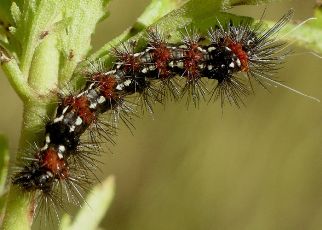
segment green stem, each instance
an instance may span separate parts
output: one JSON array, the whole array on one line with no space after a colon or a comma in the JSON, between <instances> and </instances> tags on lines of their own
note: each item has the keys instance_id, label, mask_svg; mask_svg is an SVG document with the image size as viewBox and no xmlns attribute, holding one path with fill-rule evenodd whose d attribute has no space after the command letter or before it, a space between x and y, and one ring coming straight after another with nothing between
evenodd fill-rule
<instances>
[{"instance_id":1,"label":"green stem","mask_svg":"<svg viewBox=\"0 0 322 230\"><path fill-rule=\"evenodd\" d=\"M11 186L10 191L8 196L7 207L5 215L3 221L3 229L10 230L21 230L30 229L32 221L30 214L31 197L30 194L24 192L15 186ZM47 116L49 110L47 105L43 105L33 102L24 104L23 125L20 139L19 150L17 154L17 158L19 158L23 155L26 154L25 151L30 148L29 143L37 143L39 139L39 135L35 134L40 124L44 124L43 117Z\"/></svg>"},{"instance_id":2,"label":"green stem","mask_svg":"<svg viewBox=\"0 0 322 230\"><path fill-rule=\"evenodd\" d=\"M5 73L6 74L11 85L17 93L23 102L24 101L30 100L32 98L36 98L36 94L33 90L28 84L17 63L15 59L7 57L2 51L1 59L2 67L2 68Z\"/></svg>"},{"instance_id":3,"label":"green stem","mask_svg":"<svg viewBox=\"0 0 322 230\"><path fill-rule=\"evenodd\" d=\"M7 139L4 135L0 134L0 197L5 193L6 179L8 174L9 158L9 148ZM1 204L1 197L0 200L0 209L2 209Z\"/></svg>"},{"instance_id":4,"label":"green stem","mask_svg":"<svg viewBox=\"0 0 322 230\"><path fill-rule=\"evenodd\" d=\"M22 131L20 139L19 148L16 158L19 159L24 155L29 155L24 152L30 148L30 144L41 142L41 137L37 131L38 130L42 130L45 124L45 117L49 117L49 114L53 114L53 104L49 102L51 98L48 93L56 87L57 83L59 59L59 54L56 48L56 41L54 36L48 36L48 38L40 44L34 52L34 58L31 62L32 64L29 73L29 81L23 84L22 75L13 58L3 64L9 70L7 74L9 77L15 84L14 88L18 91L30 86L41 95L45 95L43 102L38 95L38 98L23 91L24 107ZM3 224L3 229L29 229L32 222L32 217L29 210L33 210L30 194L21 191L15 186L11 186L8 197L8 202Z\"/></svg>"},{"instance_id":5,"label":"green stem","mask_svg":"<svg viewBox=\"0 0 322 230\"><path fill-rule=\"evenodd\" d=\"M28 217L28 204L30 203L30 199L28 195L29 194L24 193L19 189L16 187L11 187L9 195L7 201L7 207L5 215L3 221L2 229L9 230L26 230L30 229L31 223L31 218Z\"/></svg>"}]
</instances>

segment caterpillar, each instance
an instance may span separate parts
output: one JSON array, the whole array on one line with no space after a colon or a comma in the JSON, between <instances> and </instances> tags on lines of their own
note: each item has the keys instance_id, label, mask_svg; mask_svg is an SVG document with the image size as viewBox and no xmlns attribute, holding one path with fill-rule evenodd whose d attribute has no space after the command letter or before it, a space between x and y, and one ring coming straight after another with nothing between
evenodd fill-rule
<instances>
[{"instance_id":1,"label":"caterpillar","mask_svg":"<svg viewBox=\"0 0 322 230\"><path fill-rule=\"evenodd\" d=\"M12 183L25 191L41 196L45 206L62 207L64 202L79 204L89 185L92 181L91 176L97 168L97 162L96 155L99 154L100 138L111 142L115 131L115 125L121 118L126 124L135 110L126 100L129 96L137 94L143 101L142 106L152 113L154 102L164 102L168 96L177 99L184 95L197 106L201 98L205 98L208 93L213 100L219 99L222 106L227 102L238 106L243 103L243 97L251 93L252 89L252 80L265 87L265 82L271 82L273 75L284 61L287 54L284 50L286 43L279 41L276 35L291 18L294 10L290 10L272 27L266 30L262 26L261 22L253 25L249 23L242 23L236 26L230 23L226 26L220 24L208 30L208 35L202 36L194 30L183 32L182 42L178 44L167 42L166 38L158 28L149 28L146 38L146 46L139 48L134 42L124 43L114 49L113 54L115 60L112 68L101 68L85 71L86 82L84 88L77 93L61 96L57 107L55 117L47 122L45 128L44 142L42 146L38 147L23 159L20 170L12 176ZM217 81L217 85L208 91L204 79ZM100 116L107 113L112 114L113 122L103 121ZM83 133L90 131L90 142L82 142ZM183 85L177 82L178 78L184 80ZM62 193L59 187L64 189Z\"/></svg>"}]
</instances>

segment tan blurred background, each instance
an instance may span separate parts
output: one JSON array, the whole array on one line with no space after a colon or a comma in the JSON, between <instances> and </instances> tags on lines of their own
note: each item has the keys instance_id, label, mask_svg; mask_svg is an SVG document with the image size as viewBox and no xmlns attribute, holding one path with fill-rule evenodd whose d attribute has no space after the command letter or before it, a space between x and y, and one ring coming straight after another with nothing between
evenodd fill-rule
<instances>
[{"instance_id":1,"label":"tan blurred background","mask_svg":"<svg viewBox=\"0 0 322 230\"><path fill-rule=\"evenodd\" d=\"M226 230L318 229L322 228L322 105L284 89L271 87L271 94L257 86L255 95L247 98L246 107L239 109L227 105L222 113L219 104L203 104L198 110L191 107L188 111L184 103L178 104L169 102L165 107L157 106L154 118L147 114L134 121L136 128L133 136L125 127L121 127L117 141L117 146L111 148L114 154L105 153L102 178L113 173L116 177L116 196L110 209L101 226L109 230L176 230L180 229L203 230L213 229ZM322 99L322 60L302 52L306 50L295 48L295 53L300 54L290 57L278 77L288 85ZM128 27L143 10L149 0L117 0L110 5L111 15L107 22L101 23L93 41L95 50ZM17 144L21 122L22 105L10 87L6 79L1 74L0 81L0 104L2 111L0 118L0 131L9 137L11 150L15 151ZM303 20L311 16L315 1L296 0L285 3L273 4L267 7L266 19L277 19L291 7L295 9L295 19ZM264 8L245 6L231 11L259 18Z\"/></svg>"}]
</instances>

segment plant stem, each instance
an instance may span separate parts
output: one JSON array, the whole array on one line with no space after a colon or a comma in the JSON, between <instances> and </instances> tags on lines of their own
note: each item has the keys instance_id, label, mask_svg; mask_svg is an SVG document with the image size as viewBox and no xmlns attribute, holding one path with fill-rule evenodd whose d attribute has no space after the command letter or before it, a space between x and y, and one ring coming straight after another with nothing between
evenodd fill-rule
<instances>
[{"instance_id":1,"label":"plant stem","mask_svg":"<svg viewBox=\"0 0 322 230\"><path fill-rule=\"evenodd\" d=\"M19 188L11 186L9 194L7 201L7 207L5 215L3 220L3 224L2 229L9 230L25 230L30 229L31 223L31 218L28 217L28 204L30 203L30 199L28 195L28 194L22 192Z\"/></svg>"},{"instance_id":2,"label":"plant stem","mask_svg":"<svg viewBox=\"0 0 322 230\"><path fill-rule=\"evenodd\" d=\"M33 210L30 207L31 202L31 198L30 194L22 191L16 186L11 186L8 197L7 207L3 222L3 229L10 230L20 230L30 229L32 218L29 210ZM19 150L17 154L17 158L21 157L21 156L26 154L25 151L30 148L30 143L37 143L39 139L39 135L35 134L35 130L39 129L39 125L43 125L44 123L43 117L47 116L48 112L51 108L46 105L42 105L34 102L25 103L24 107L22 131L21 134L19 146Z\"/></svg>"},{"instance_id":3,"label":"plant stem","mask_svg":"<svg viewBox=\"0 0 322 230\"><path fill-rule=\"evenodd\" d=\"M2 64L2 68L5 73L6 74L11 85L23 102L31 99L32 98L36 98L36 95L33 90L28 84L26 79L20 70L19 66L14 58L10 58L5 54L3 50L1 50L1 55L0 60Z\"/></svg>"}]
</instances>

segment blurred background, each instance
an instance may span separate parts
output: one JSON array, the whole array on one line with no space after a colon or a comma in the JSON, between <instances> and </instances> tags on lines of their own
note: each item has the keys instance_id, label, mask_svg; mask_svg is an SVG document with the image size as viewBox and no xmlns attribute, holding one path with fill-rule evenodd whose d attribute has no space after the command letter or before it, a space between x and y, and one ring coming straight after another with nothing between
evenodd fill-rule
<instances>
[{"instance_id":1,"label":"blurred background","mask_svg":"<svg viewBox=\"0 0 322 230\"><path fill-rule=\"evenodd\" d=\"M322 229L322 105L302 96L297 95L283 88L270 88L270 93L256 85L256 93L245 100L246 106L239 109L228 105L222 110L219 103L212 104L202 103L199 109L191 107L187 110L185 102L179 103L170 102L164 106L156 106L154 116L147 114L133 121L136 128L133 136L127 128L122 126L116 139L117 145L113 147L109 145L113 153L107 150L103 157L103 173L99 174L100 179L114 173L116 180L116 195L111 207L101 225L105 229L112 230L173 230L177 229L206 230L211 229L228 230L317 229ZM321 99L322 93L321 86L322 60L312 55L306 54L306 50L293 47L295 55L290 56L277 78L292 87ZM148 3L148 0L117 0L110 4L110 17L99 25L93 40L95 50L130 26ZM3 111L0 116L0 132L8 136L12 153L16 151L21 123L22 105L1 71L0 82L0 105ZM275 20L279 18L290 8L296 9L294 19L302 21L312 16L315 0L299 0L267 5L265 19ZM229 10L234 13L259 18L265 7L245 6Z\"/></svg>"}]
</instances>

